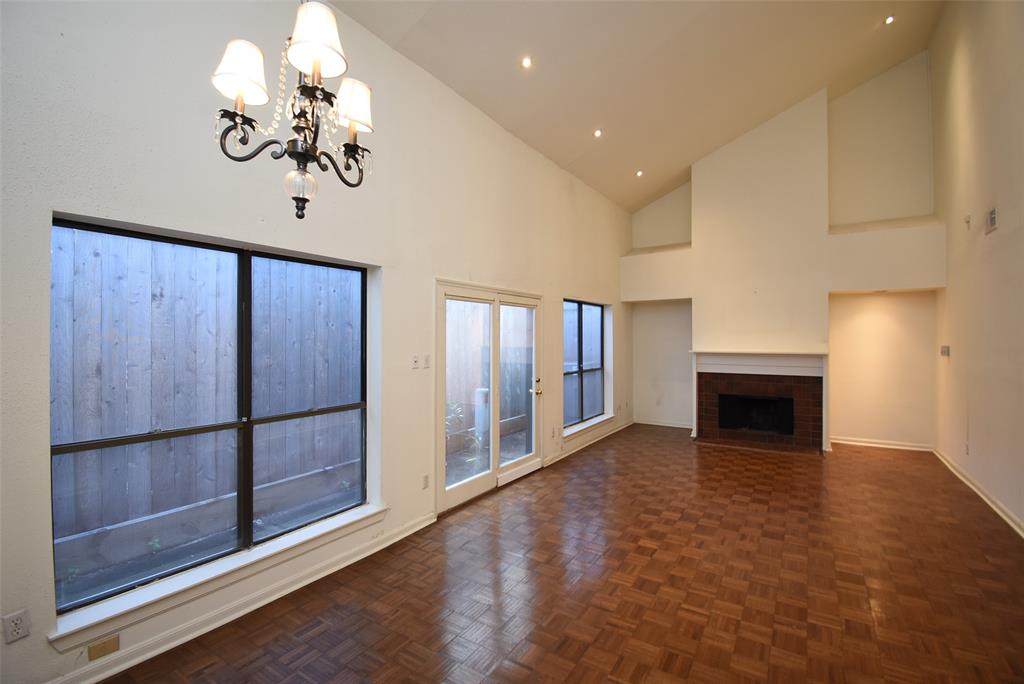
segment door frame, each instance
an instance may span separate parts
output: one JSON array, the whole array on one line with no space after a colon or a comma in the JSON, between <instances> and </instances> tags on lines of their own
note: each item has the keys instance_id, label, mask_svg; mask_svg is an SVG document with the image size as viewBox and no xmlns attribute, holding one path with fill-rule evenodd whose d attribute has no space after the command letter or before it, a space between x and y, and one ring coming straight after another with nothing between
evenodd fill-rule
<instances>
[{"instance_id":1,"label":"door frame","mask_svg":"<svg viewBox=\"0 0 1024 684\"><path fill-rule=\"evenodd\" d=\"M500 465L500 308L502 304L534 307L534 378L543 378L543 345L542 341L543 295L442 278L437 278L435 290L435 460L435 509L439 514L491 490L504 485L543 466L543 417L542 386L534 398L534 449L532 453L504 466ZM490 448L491 466L487 472L467 481L480 480L476 484L463 490L461 494L453 497L448 495L445 483L446 432L444 423L446 412L446 303L448 298L489 303L491 307L491 348L490 427L491 443Z\"/></svg>"}]
</instances>

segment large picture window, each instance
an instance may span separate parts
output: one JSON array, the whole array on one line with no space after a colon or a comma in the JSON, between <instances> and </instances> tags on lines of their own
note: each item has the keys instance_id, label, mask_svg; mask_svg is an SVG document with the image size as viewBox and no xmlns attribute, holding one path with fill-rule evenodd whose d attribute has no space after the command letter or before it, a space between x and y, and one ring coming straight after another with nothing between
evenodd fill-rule
<instances>
[{"instance_id":1,"label":"large picture window","mask_svg":"<svg viewBox=\"0 0 1024 684\"><path fill-rule=\"evenodd\" d=\"M564 300L563 305L563 372L564 426L568 427L604 414L604 306L571 300Z\"/></svg>"},{"instance_id":2,"label":"large picture window","mask_svg":"<svg viewBox=\"0 0 1024 684\"><path fill-rule=\"evenodd\" d=\"M58 613L67 611L265 540L365 502L365 270L67 223L53 226L51 245L51 462L55 576Z\"/></svg>"}]
</instances>

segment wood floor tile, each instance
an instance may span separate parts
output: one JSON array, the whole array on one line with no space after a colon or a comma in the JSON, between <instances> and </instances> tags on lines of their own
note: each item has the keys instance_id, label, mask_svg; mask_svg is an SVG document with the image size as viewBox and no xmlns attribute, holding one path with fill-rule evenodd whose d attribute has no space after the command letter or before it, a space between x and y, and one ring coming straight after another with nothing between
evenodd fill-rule
<instances>
[{"instance_id":1,"label":"wood floor tile","mask_svg":"<svg viewBox=\"0 0 1024 684\"><path fill-rule=\"evenodd\" d=\"M839 445L825 457L692 443L686 430L635 425L564 460L443 516L437 523L365 559L115 677L114 682L641 682L1024 682L1024 541L931 454Z\"/></svg>"}]
</instances>

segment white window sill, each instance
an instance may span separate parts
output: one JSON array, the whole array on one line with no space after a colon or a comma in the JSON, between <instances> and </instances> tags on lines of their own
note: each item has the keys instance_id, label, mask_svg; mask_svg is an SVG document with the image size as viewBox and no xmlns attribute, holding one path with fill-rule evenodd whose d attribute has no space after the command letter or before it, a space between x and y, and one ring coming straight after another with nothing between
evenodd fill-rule
<instances>
[{"instance_id":1,"label":"white window sill","mask_svg":"<svg viewBox=\"0 0 1024 684\"><path fill-rule=\"evenodd\" d=\"M603 424L613 419L615 414L605 413L572 426L563 430L563 437L568 438L573 437L581 433L586 432L593 428Z\"/></svg>"},{"instance_id":2,"label":"white window sill","mask_svg":"<svg viewBox=\"0 0 1024 684\"><path fill-rule=\"evenodd\" d=\"M366 504L340 514L311 524L258 545L209 562L57 617L55 630L47 637L58 651L63 653L205 595L311 551L319 547L383 521L389 509L384 505Z\"/></svg>"}]
</instances>

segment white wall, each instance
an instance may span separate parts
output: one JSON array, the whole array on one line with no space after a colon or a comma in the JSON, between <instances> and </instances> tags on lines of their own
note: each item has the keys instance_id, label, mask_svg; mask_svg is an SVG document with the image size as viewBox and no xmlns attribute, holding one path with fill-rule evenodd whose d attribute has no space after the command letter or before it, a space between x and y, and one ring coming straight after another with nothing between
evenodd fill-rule
<instances>
[{"instance_id":1,"label":"white wall","mask_svg":"<svg viewBox=\"0 0 1024 684\"><path fill-rule=\"evenodd\" d=\"M831 439L933 449L936 442L936 360L938 356L936 292L919 292L831 295L829 314L828 399Z\"/></svg>"},{"instance_id":2,"label":"white wall","mask_svg":"<svg viewBox=\"0 0 1024 684\"><path fill-rule=\"evenodd\" d=\"M828 106L829 178L830 220L833 226L926 215L933 213L933 172L930 88L928 54L922 52L847 93L830 101Z\"/></svg>"},{"instance_id":3,"label":"white wall","mask_svg":"<svg viewBox=\"0 0 1024 684\"><path fill-rule=\"evenodd\" d=\"M642 302L633 305L633 409L635 422L676 427L692 427L692 413L693 382L691 353L692 335L691 303L685 299L680 301Z\"/></svg>"},{"instance_id":4,"label":"white wall","mask_svg":"<svg viewBox=\"0 0 1024 684\"><path fill-rule=\"evenodd\" d=\"M638 249L689 243L691 239L691 183L686 183L632 214L632 247Z\"/></svg>"},{"instance_id":5,"label":"white wall","mask_svg":"<svg viewBox=\"0 0 1024 684\"><path fill-rule=\"evenodd\" d=\"M620 260L621 295L622 301L668 300L692 298L694 285L694 251L689 245L675 248L625 255Z\"/></svg>"},{"instance_id":6,"label":"white wall","mask_svg":"<svg viewBox=\"0 0 1024 684\"><path fill-rule=\"evenodd\" d=\"M693 299L694 348L700 351L733 351L823 353L826 347L828 292L886 289L934 289L946 285L946 229L944 221L925 217L861 224L834 231L828 228L825 133L827 114L823 92L782 113L694 165L692 185L692 243L685 247L627 254L620 259L622 300L627 301Z\"/></svg>"},{"instance_id":7,"label":"white wall","mask_svg":"<svg viewBox=\"0 0 1024 684\"><path fill-rule=\"evenodd\" d=\"M697 162L693 167L692 204L695 282L693 304L693 338L696 351L825 353L827 345L827 270L825 256L828 234L827 133L826 95L821 91Z\"/></svg>"},{"instance_id":8,"label":"white wall","mask_svg":"<svg viewBox=\"0 0 1024 684\"><path fill-rule=\"evenodd\" d=\"M815 257L825 261L827 276L826 292L852 292L885 289L930 289L944 287L946 280L946 225L938 219L916 219L876 224L877 229L862 230L863 224L855 230L830 232L825 244L826 252ZM621 299L625 301L671 300L693 298L697 285L696 263L706 257L699 245L627 254L620 259Z\"/></svg>"},{"instance_id":9,"label":"white wall","mask_svg":"<svg viewBox=\"0 0 1024 684\"><path fill-rule=\"evenodd\" d=\"M930 289L944 286L946 278L946 255L945 224L936 220L891 221L886 229L832 232L827 240L828 288L830 292L872 291L882 289Z\"/></svg>"},{"instance_id":10,"label":"white wall","mask_svg":"<svg viewBox=\"0 0 1024 684\"><path fill-rule=\"evenodd\" d=\"M951 356L939 361L939 447L944 456L1024 531L1024 462L1021 457L1024 434L1024 272L1024 131L1020 118L1024 107L1024 4L1020 3L947 3L931 43L937 212L948 224L948 285L940 312L940 342L951 345ZM990 208L998 209L999 228L987 236L982 228L985 216ZM967 214L974 218L969 231L962 220Z\"/></svg>"},{"instance_id":11,"label":"white wall","mask_svg":"<svg viewBox=\"0 0 1024 684\"><path fill-rule=\"evenodd\" d=\"M376 133L365 138L375 157L375 172L358 191L320 174L320 193L299 222L280 186L288 164L266 157L241 165L223 158L212 137L214 112L226 103L208 82L226 41L240 35L264 47L271 83L276 73L278 52L294 21L294 3L185 3L1 3L2 11L2 173L0 427L2 434L2 612L28 607L33 623L32 636L2 648L2 680L33 683L71 672L96 676L191 635L254 605L312 569L323 571L430 522L435 512L433 488L420 489L420 474L434 472L434 371L410 370L411 355L434 351L434 279L439 276L539 293L545 298L543 448L548 459L579 444L561 440L561 406L561 297L568 295L613 305L616 404L631 399L632 334L628 308L619 304L618 258L630 249L629 215L534 151L344 15L338 19L353 75L374 85ZM120 652L88 666L81 647L60 655L46 639L55 626L49 485L48 373L49 225L54 211L152 226L376 266L370 327L380 330L369 375L380 406L371 440L379 447L383 502L391 507L384 521L276 566L257 565L257 574L150 618L124 623ZM585 437L591 439L631 421L628 409ZM272 107L260 107L250 113L266 118Z\"/></svg>"}]
</instances>

